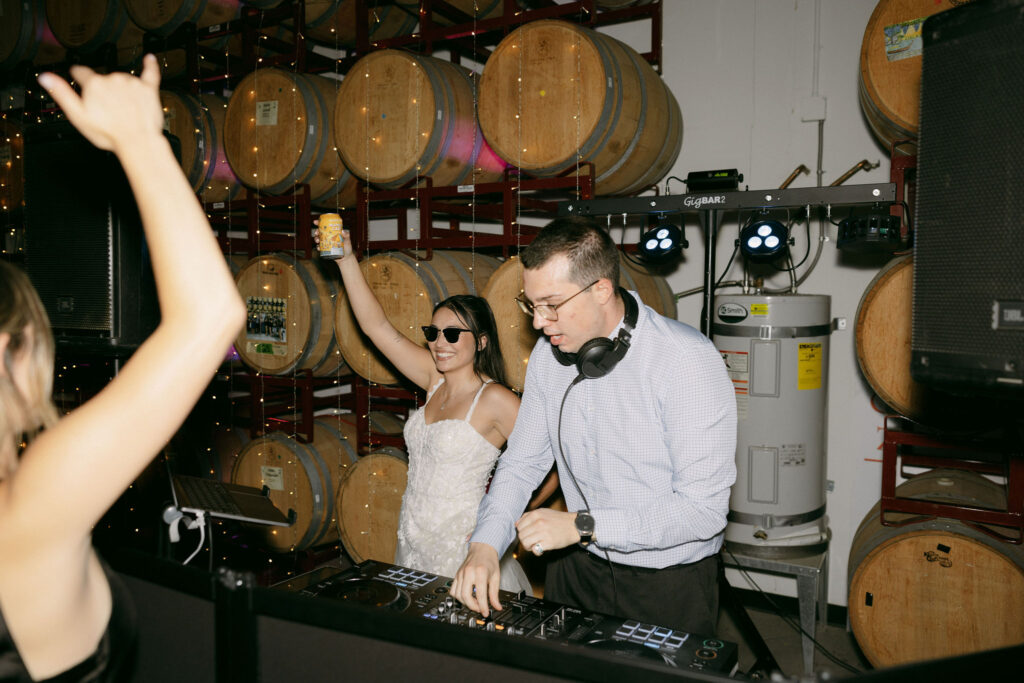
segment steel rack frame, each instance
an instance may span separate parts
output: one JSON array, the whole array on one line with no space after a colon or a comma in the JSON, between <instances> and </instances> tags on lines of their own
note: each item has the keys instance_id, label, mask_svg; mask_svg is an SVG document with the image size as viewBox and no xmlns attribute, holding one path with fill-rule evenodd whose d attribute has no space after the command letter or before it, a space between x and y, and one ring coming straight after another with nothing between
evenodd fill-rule
<instances>
[{"instance_id":1,"label":"steel rack frame","mask_svg":"<svg viewBox=\"0 0 1024 683\"><path fill-rule=\"evenodd\" d=\"M651 23L651 50L640 55L653 65L659 74L662 70L662 4L659 0L648 4L607 11L597 11L592 0L580 0L559 5L551 0L531 0L527 9L520 7L515 0L504 0L502 16L476 20L443 0L422 0L419 21L419 30L412 35L389 38L370 42L367 29L370 14L365 0L358 0L356 7L357 39L355 53L364 54L374 49L393 48L414 49L429 54L439 47L449 47L460 54L485 62L491 52L480 44L486 41L496 41L522 24L541 19L560 19L592 27L649 19ZM444 25L435 19L435 15L453 21L453 25Z\"/></svg>"},{"instance_id":2,"label":"steel rack frame","mask_svg":"<svg viewBox=\"0 0 1024 683\"><path fill-rule=\"evenodd\" d=\"M421 179L422 187L387 190L368 189L364 183L360 188L355 214L354 247L358 253L368 249L425 250L428 260L435 248L454 249L501 248L503 256L509 256L510 249L530 242L538 229L517 222L516 208L539 214L555 215L560 204L556 201L542 199L532 194L525 196L521 192L578 191L582 200L593 197L593 164L581 165L582 174L547 178L529 178L516 169L506 169L504 181L454 186L435 186L429 177ZM399 238L392 240L367 240L369 220L382 217L397 217L399 222ZM461 230L459 219L467 217L499 222L503 225L501 234L481 233ZM405 208L419 208L419 236L415 239L401 237L408 229ZM451 216L448 229L433 226L433 217ZM482 196L500 196L499 203L478 203L475 199ZM381 209L372 204L389 204ZM476 205L464 202L470 197Z\"/></svg>"},{"instance_id":3,"label":"steel rack frame","mask_svg":"<svg viewBox=\"0 0 1024 683\"><path fill-rule=\"evenodd\" d=\"M703 305L700 324L701 332L709 337L714 309L716 246L722 214L726 211L813 208L828 208L846 205L892 204L897 196L895 186L892 182L821 187L756 190L714 190L676 195L624 197L563 202L559 206L559 213L564 216L639 215L664 217L697 214L702 220L705 248L703 294Z\"/></svg>"},{"instance_id":4,"label":"steel rack frame","mask_svg":"<svg viewBox=\"0 0 1024 683\"><path fill-rule=\"evenodd\" d=\"M355 393L318 397L314 395L315 391L352 382L352 375L317 377L309 370L302 370L293 375L270 375L248 371L237 375L236 379L248 384L250 413L249 420L249 431L251 439L276 430L294 435L301 443L310 443L313 439L314 410L324 408L347 408L354 411ZM282 415L298 415L299 419L287 419Z\"/></svg>"},{"instance_id":5,"label":"steel rack frame","mask_svg":"<svg viewBox=\"0 0 1024 683\"><path fill-rule=\"evenodd\" d=\"M883 525L896 527L937 517L957 519L998 540L1018 545L1024 540L1024 444L1011 439L938 437L909 430L899 419L887 417L884 428L880 520ZM913 477L905 471L907 467L944 468L1003 476L1006 481L1007 504L1005 510L996 510L963 504L945 503L896 496L896 473L906 478ZM905 513L916 516L901 522L887 520L886 513ZM994 525L1014 530L1017 535L1011 536L982 525Z\"/></svg>"}]
</instances>

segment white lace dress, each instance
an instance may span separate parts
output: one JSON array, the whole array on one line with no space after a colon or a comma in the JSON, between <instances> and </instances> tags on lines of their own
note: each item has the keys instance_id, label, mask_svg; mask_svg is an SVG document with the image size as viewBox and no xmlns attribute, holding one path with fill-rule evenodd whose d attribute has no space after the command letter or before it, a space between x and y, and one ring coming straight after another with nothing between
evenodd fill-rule
<instances>
[{"instance_id":1,"label":"white lace dress","mask_svg":"<svg viewBox=\"0 0 1024 683\"><path fill-rule=\"evenodd\" d=\"M500 451L469 424L472 415L486 382L477 393L464 419L446 419L430 424L425 421L425 405L411 414L403 430L409 456L408 484L401 505L395 563L404 566L447 577L453 577L464 560L468 549L468 539L475 527L478 508L489 477ZM512 555L510 550L501 561L501 589L533 593L522 568ZM443 378L428 392L427 404L443 382Z\"/></svg>"}]
</instances>

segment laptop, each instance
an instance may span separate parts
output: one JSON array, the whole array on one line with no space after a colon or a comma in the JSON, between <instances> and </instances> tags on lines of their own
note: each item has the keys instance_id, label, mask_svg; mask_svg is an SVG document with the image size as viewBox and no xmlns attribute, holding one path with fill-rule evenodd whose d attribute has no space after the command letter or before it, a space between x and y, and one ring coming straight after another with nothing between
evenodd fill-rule
<instances>
[{"instance_id":1,"label":"laptop","mask_svg":"<svg viewBox=\"0 0 1024 683\"><path fill-rule=\"evenodd\" d=\"M289 526L294 523L296 516L294 510L289 510L288 517L278 509L270 499L266 489L228 483L187 475L172 474L172 491L176 508L184 512L195 513L202 512L211 517L223 518L258 524L280 526Z\"/></svg>"}]
</instances>

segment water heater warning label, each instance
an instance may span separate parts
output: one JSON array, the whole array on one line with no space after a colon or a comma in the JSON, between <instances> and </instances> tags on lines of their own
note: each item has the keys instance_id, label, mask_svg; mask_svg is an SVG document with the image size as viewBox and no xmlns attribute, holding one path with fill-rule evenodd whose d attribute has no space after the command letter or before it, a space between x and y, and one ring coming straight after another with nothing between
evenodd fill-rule
<instances>
[{"instance_id":1,"label":"water heater warning label","mask_svg":"<svg viewBox=\"0 0 1024 683\"><path fill-rule=\"evenodd\" d=\"M798 344L797 385L798 390L820 389L822 382L822 362L823 352L821 343L802 343Z\"/></svg>"},{"instance_id":2,"label":"water heater warning label","mask_svg":"<svg viewBox=\"0 0 1024 683\"><path fill-rule=\"evenodd\" d=\"M737 402L737 418L742 421L748 417L749 389L749 352L741 351L721 350L720 352L729 376L733 383Z\"/></svg>"}]
</instances>

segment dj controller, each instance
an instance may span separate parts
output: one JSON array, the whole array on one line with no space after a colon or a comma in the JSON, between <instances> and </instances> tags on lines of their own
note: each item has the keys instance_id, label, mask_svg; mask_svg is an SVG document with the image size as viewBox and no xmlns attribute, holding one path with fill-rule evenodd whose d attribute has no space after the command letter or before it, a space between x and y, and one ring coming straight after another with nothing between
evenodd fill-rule
<instances>
[{"instance_id":1,"label":"dj controller","mask_svg":"<svg viewBox=\"0 0 1024 683\"><path fill-rule=\"evenodd\" d=\"M660 662L669 667L729 675L736 670L738 650L734 643L669 628L585 611L526 595L501 590L499 598L504 608L485 617L466 608L449 594L451 579L395 565L370 560L343 571L333 568L321 568L279 584L275 588L318 598L342 601L389 610L456 627L494 633L496 637L510 637L542 640L606 652L616 656Z\"/></svg>"}]
</instances>

